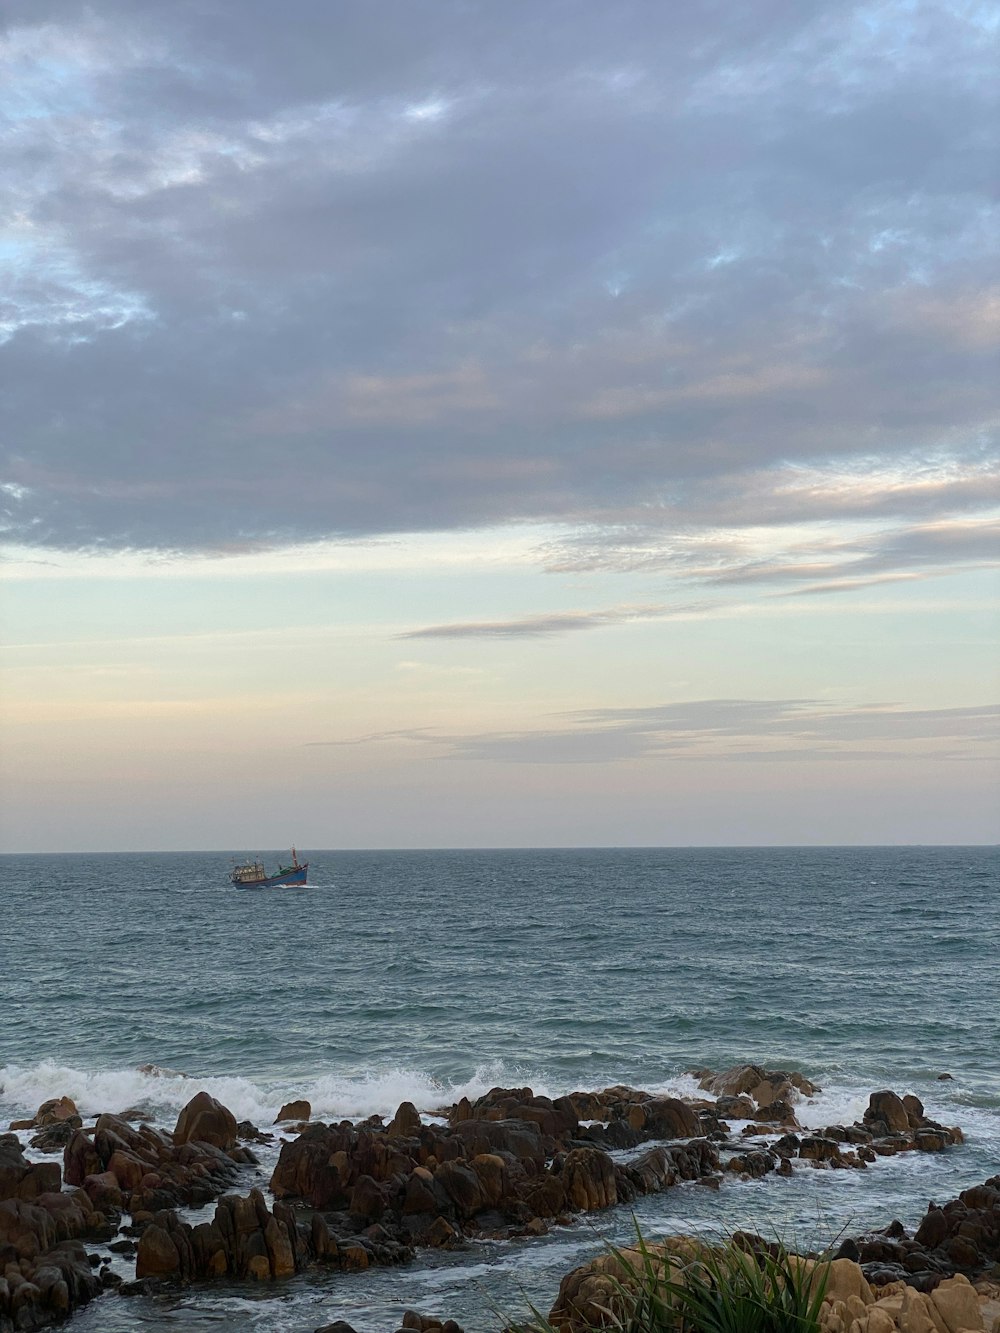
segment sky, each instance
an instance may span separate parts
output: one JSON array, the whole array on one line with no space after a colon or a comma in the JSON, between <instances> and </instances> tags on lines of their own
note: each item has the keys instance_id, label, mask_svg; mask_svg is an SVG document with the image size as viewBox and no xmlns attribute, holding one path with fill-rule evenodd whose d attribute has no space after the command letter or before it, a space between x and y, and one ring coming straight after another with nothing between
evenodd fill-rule
<instances>
[{"instance_id":1,"label":"sky","mask_svg":"<svg viewBox=\"0 0 1000 1333\"><path fill-rule=\"evenodd\" d=\"M996 438L999 302L997 8L982 3L584 0L8 0L0 17L0 625L0 850L15 852L313 848L961 843L1000 841L1000 464Z\"/></svg>"}]
</instances>

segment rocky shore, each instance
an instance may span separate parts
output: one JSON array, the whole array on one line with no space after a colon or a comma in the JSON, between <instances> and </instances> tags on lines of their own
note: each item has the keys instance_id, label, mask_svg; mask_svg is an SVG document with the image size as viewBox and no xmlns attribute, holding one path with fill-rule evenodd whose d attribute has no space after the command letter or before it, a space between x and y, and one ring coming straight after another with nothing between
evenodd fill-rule
<instances>
[{"instance_id":1,"label":"rocky shore","mask_svg":"<svg viewBox=\"0 0 1000 1333\"><path fill-rule=\"evenodd\" d=\"M47 1160L28 1161L17 1133L0 1134L0 1333L43 1328L93 1300L153 1291L164 1285L219 1280L278 1281L318 1265L347 1272L410 1261L422 1246L459 1250L475 1238L535 1237L581 1214L623 1205L686 1181L717 1190L725 1180L784 1178L799 1170L869 1170L885 1157L907 1152L940 1153L963 1141L961 1130L932 1121L917 1098L876 1090L860 1122L802 1131L795 1105L818 1090L799 1074L746 1065L720 1073L696 1070L702 1097L688 1100L660 1097L622 1086L551 1099L520 1089L495 1088L480 1098L422 1114L405 1101L390 1121L312 1123L308 1102L289 1103L278 1116L283 1141L266 1196L252 1144L269 1143L273 1132L242 1122L204 1091L191 1098L171 1130L149 1124L140 1107L102 1115L86 1126L69 1098L53 1099L11 1130L31 1133L30 1148ZM940 1206L933 1204L911 1238L896 1221L881 1231L843 1241L836 1257L837 1293L848 1282L854 1305L838 1295L826 1304L828 1333L958 1333L958 1329L990 1329L992 1283L1000 1273L1000 1176ZM553 1307L552 1322L572 1333L584 1327L598 1305L592 1295L607 1278L598 1261L566 1277ZM443 1322L411 1312L403 1325L427 1333ZM123 1279L110 1263L111 1254L135 1260L135 1277ZM179 1212L214 1203L211 1219L187 1221ZM975 1304L979 1322L960 1323L938 1309L943 1300L969 1321Z\"/></svg>"}]
</instances>

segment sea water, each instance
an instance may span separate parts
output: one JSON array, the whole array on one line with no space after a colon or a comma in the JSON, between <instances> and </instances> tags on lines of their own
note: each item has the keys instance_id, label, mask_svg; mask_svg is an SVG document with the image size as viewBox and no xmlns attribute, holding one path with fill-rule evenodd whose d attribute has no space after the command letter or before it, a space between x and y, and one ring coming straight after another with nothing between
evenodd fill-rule
<instances>
[{"instance_id":1,"label":"sea water","mask_svg":"<svg viewBox=\"0 0 1000 1333\"><path fill-rule=\"evenodd\" d=\"M880 1159L865 1172L796 1170L793 1180L726 1181L718 1193L687 1184L526 1241L474 1243L461 1253L420 1252L410 1267L359 1274L313 1272L267 1287L219 1283L155 1298L103 1297L73 1320L79 1333L200 1329L303 1333L341 1317L364 1333L396 1328L405 1307L456 1319L471 1331L497 1329L534 1302L547 1310L564 1271L641 1228L648 1235L749 1226L809 1246L898 1218L911 1227L927 1207L1000 1170L1000 852L976 848L517 850L513 851L311 852L308 888L235 889L226 881L233 853L2 857L0 961L0 1128L52 1096L70 1095L84 1116L142 1104L167 1128L195 1091L205 1088L243 1118L268 1128L282 1102L305 1096L319 1121L392 1114L404 1099L426 1113L495 1085L526 1086L550 1096L622 1083L668 1095L696 1095L693 1069L751 1062L803 1072L823 1090L795 1108L802 1124L815 1127L859 1119L871 1091L884 1087L919 1095L932 1118L964 1128L968 1142L947 1152ZM281 1143L274 1143L238 1187L265 1186Z\"/></svg>"}]
</instances>

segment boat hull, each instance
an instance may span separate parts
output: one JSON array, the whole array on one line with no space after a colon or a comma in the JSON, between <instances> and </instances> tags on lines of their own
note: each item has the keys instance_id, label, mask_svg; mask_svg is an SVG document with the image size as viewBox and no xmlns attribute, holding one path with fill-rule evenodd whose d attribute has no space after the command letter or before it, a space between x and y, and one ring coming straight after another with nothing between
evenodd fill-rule
<instances>
[{"instance_id":1,"label":"boat hull","mask_svg":"<svg viewBox=\"0 0 1000 1333\"><path fill-rule=\"evenodd\" d=\"M231 881L235 887L248 888L264 888L284 886L301 886L307 884L308 863L272 875L250 880L233 876Z\"/></svg>"}]
</instances>

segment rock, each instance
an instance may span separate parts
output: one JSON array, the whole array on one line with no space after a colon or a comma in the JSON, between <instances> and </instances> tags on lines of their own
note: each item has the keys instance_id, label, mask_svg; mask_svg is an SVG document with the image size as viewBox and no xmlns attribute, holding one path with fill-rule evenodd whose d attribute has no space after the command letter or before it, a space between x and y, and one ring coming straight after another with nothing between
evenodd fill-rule
<instances>
[{"instance_id":1,"label":"rock","mask_svg":"<svg viewBox=\"0 0 1000 1333\"><path fill-rule=\"evenodd\" d=\"M250 1121L238 1122L237 1129L238 1138L243 1141L268 1144L274 1142L274 1135L266 1131L262 1131Z\"/></svg>"},{"instance_id":2,"label":"rock","mask_svg":"<svg viewBox=\"0 0 1000 1333\"><path fill-rule=\"evenodd\" d=\"M906 1109L901 1099L891 1090L882 1090L871 1094L868 1107L863 1115L864 1124L870 1126L884 1125L888 1133L904 1132L910 1128L910 1124Z\"/></svg>"},{"instance_id":3,"label":"rock","mask_svg":"<svg viewBox=\"0 0 1000 1333\"><path fill-rule=\"evenodd\" d=\"M176 1245L166 1230L154 1223L145 1228L139 1242L136 1263L136 1279L148 1277L157 1278L172 1277L180 1273L181 1261Z\"/></svg>"},{"instance_id":4,"label":"rock","mask_svg":"<svg viewBox=\"0 0 1000 1333\"><path fill-rule=\"evenodd\" d=\"M434 1174L434 1184L441 1189L450 1201L459 1217L468 1219L486 1207L487 1203L478 1174L467 1161L452 1160L441 1163Z\"/></svg>"},{"instance_id":5,"label":"rock","mask_svg":"<svg viewBox=\"0 0 1000 1333\"><path fill-rule=\"evenodd\" d=\"M173 1135L175 1146L194 1141L205 1143L225 1151L235 1148L237 1141L237 1122L232 1113L207 1092L202 1091L196 1094L181 1111Z\"/></svg>"},{"instance_id":6,"label":"rock","mask_svg":"<svg viewBox=\"0 0 1000 1333\"><path fill-rule=\"evenodd\" d=\"M699 1087L716 1095L736 1096L749 1094L759 1106L780 1099L788 1099L789 1086L805 1097L813 1096L820 1089L798 1071L769 1071L757 1065L739 1065L721 1073L704 1072L699 1081Z\"/></svg>"},{"instance_id":7,"label":"rock","mask_svg":"<svg viewBox=\"0 0 1000 1333\"><path fill-rule=\"evenodd\" d=\"M866 1307L872 1305L875 1300L874 1293L857 1263L845 1258L840 1258L832 1261L829 1266L825 1299L831 1302L837 1300L847 1302L851 1296L858 1297Z\"/></svg>"},{"instance_id":8,"label":"rock","mask_svg":"<svg viewBox=\"0 0 1000 1333\"><path fill-rule=\"evenodd\" d=\"M0 1135L0 1200L13 1198L31 1200L42 1194L58 1192L63 1181L58 1163L31 1163L25 1158L20 1142L14 1133Z\"/></svg>"},{"instance_id":9,"label":"rock","mask_svg":"<svg viewBox=\"0 0 1000 1333\"><path fill-rule=\"evenodd\" d=\"M392 1137L402 1137L406 1138L418 1136L423 1125L421 1119L412 1102L404 1101L399 1106L393 1119L387 1127L385 1132Z\"/></svg>"},{"instance_id":10,"label":"rock","mask_svg":"<svg viewBox=\"0 0 1000 1333\"><path fill-rule=\"evenodd\" d=\"M71 1098L65 1096L44 1101L36 1113L34 1120L35 1126L40 1127L73 1118L79 1119L79 1114L76 1104Z\"/></svg>"},{"instance_id":11,"label":"rock","mask_svg":"<svg viewBox=\"0 0 1000 1333\"><path fill-rule=\"evenodd\" d=\"M30 1143L31 1147L43 1152L62 1152L72 1136L75 1130L82 1127L82 1119L78 1116L70 1116L63 1120L57 1120L47 1125L31 1138Z\"/></svg>"},{"instance_id":12,"label":"rock","mask_svg":"<svg viewBox=\"0 0 1000 1333\"><path fill-rule=\"evenodd\" d=\"M647 1132L658 1138L669 1139L684 1139L697 1137L700 1133L700 1122L697 1113L684 1102L676 1098L660 1098L641 1104L645 1119L644 1127Z\"/></svg>"},{"instance_id":13,"label":"rock","mask_svg":"<svg viewBox=\"0 0 1000 1333\"><path fill-rule=\"evenodd\" d=\"M777 1102L787 1102L789 1096L792 1091L792 1085L789 1079L783 1074L770 1074L754 1087L748 1090L749 1095L759 1108L764 1109Z\"/></svg>"},{"instance_id":14,"label":"rock","mask_svg":"<svg viewBox=\"0 0 1000 1333\"><path fill-rule=\"evenodd\" d=\"M753 1102L747 1094L736 1095L721 1095L716 1102L716 1111L717 1115L726 1119L751 1119L755 1110Z\"/></svg>"},{"instance_id":15,"label":"rock","mask_svg":"<svg viewBox=\"0 0 1000 1333\"><path fill-rule=\"evenodd\" d=\"M930 1298L944 1322L948 1333L958 1333L962 1330L983 1329L983 1324L978 1297L975 1289L964 1275L957 1275L941 1282L930 1294Z\"/></svg>"},{"instance_id":16,"label":"rock","mask_svg":"<svg viewBox=\"0 0 1000 1333\"><path fill-rule=\"evenodd\" d=\"M308 1122L311 1118L311 1104L308 1100L300 1099L284 1104L280 1109L274 1123L279 1124L286 1122Z\"/></svg>"},{"instance_id":17,"label":"rock","mask_svg":"<svg viewBox=\"0 0 1000 1333\"><path fill-rule=\"evenodd\" d=\"M788 1100L782 1098L765 1103L757 1110L752 1113L752 1119L759 1123L776 1124L789 1129L796 1129L800 1127L792 1105Z\"/></svg>"},{"instance_id":18,"label":"rock","mask_svg":"<svg viewBox=\"0 0 1000 1333\"><path fill-rule=\"evenodd\" d=\"M587 1147L576 1149L568 1153L562 1164L561 1175L567 1202L573 1208L580 1211L588 1211L606 1208L619 1202L614 1164L611 1158L599 1149Z\"/></svg>"}]
</instances>

